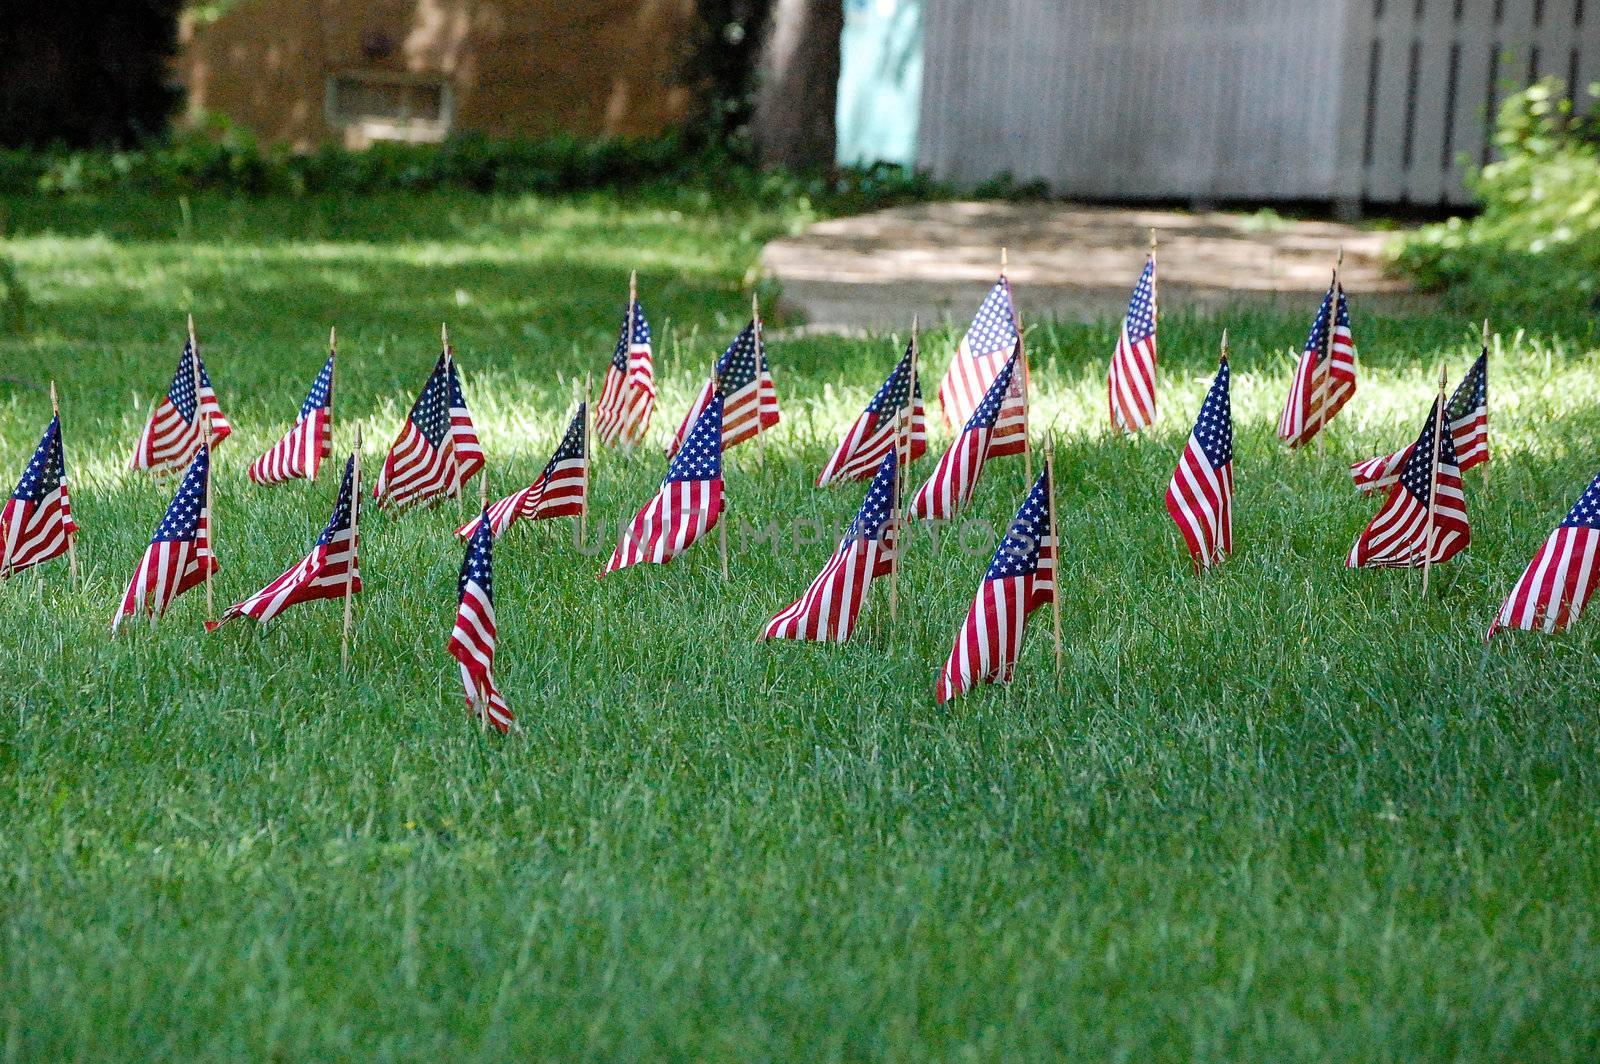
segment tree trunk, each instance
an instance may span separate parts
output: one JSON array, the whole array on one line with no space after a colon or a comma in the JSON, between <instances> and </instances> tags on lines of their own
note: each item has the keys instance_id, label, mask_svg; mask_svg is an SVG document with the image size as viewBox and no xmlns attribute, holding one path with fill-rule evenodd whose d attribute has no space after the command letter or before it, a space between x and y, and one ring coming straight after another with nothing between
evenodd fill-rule
<instances>
[{"instance_id":1,"label":"tree trunk","mask_svg":"<svg viewBox=\"0 0 1600 1064\"><path fill-rule=\"evenodd\" d=\"M835 160L837 88L840 71L840 42L844 19L843 0L775 0L763 48L752 130L762 166L801 170L832 166Z\"/></svg>"}]
</instances>

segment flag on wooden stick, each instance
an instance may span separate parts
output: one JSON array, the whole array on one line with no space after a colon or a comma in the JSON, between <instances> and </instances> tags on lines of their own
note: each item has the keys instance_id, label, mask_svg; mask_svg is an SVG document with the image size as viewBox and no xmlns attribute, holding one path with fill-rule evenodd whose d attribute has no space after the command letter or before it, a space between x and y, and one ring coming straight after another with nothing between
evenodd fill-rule
<instances>
[{"instance_id":1,"label":"flag on wooden stick","mask_svg":"<svg viewBox=\"0 0 1600 1064\"><path fill-rule=\"evenodd\" d=\"M193 342L187 341L168 389L154 409L140 437L131 461L131 469L158 472L170 471L189 463L204 444L202 423L209 418L210 444L212 448L231 434L231 426L222 413L204 365Z\"/></svg>"},{"instance_id":2,"label":"flag on wooden stick","mask_svg":"<svg viewBox=\"0 0 1600 1064\"><path fill-rule=\"evenodd\" d=\"M1012 679L1029 617L1034 610L1055 600L1056 543L1052 532L1050 474L1048 466L1037 479L996 551L960 630L936 688L937 702L942 703L981 683L1007 683Z\"/></svg>"},{"instance_id":3,"label":"flag on wooden stick","mask_svg":"<svg viewBox=\"0 0 1600 1064\"><path fill-rule=\"evenodd\" d=\"M667 448L668 456L676 454L691 426L695 425L709 404L713 391L720 390L724 397L721 446L724 451L780 423L780 413L758 319L752 319L717 361L713 381L708 381L696 398Z\"/></svg>"},{"instance_id":4,"label":"flag on wooden stick","mask_svg":"<svg viewBox=\"0 0 1600 1064\"><path fill-rule=\"evenodd\" d=\"M293 605L321 599L339 599L361 590L358 559L358 534L354 520L354 499L360 487L355 483L356 460L354 454L348 459L331 517L307 556L252 596L226 609L217 623L207 625L209 631L236 617L248 617L265 624Z\"/></svg>"},{"instance_id":5,"label":"flag on wooden stick","mask_svg":"<svg viewBox=\"0 0 1600 1064\"><path fill-rule=\"evenodd\" d=\"M1017 352L1013 351L991 382L987 394L973 410L966 425L915 496L909 510L910 516L923 519L952 520L970 501L987 460L1000 452L995 447L996 427L1012 383L1017 363Z\"/></svg>"},{"instance_id":6,"label":"flag on wooden stick","mask_svg":"<svg viewBox=\"0 0 1600 1064\"><path fill-rule=\"evenodd\" d=\"M921 390L913 366L913 339L908 345L907 351L861 414L851 425L818 477L817 486L872 477L882 464L884 455L895 449L906 418L910 419L908 464L925 454L927 449L926 415Z\"/></svg>"},{"instance_id":7,"label":"flag on wooden stick","mask_svg":"<svg viewBox=\"0 0 1600 1064\"><path fill-rule=\"evenodd\" d=\"M1489 460L1487 421L1487 346L1458 386L1446 407L1445 421L1462 472ZM1410 454L1409 446L1398 451L1353 464L1350 471L1356 487L1363 492L1371 492L1390 486L1397 480Z\"/></svg>"},{"instance_id":8,"label":"flag on wooden stick","mask_svg":"<svg viewBox=\"0 0 1600 1064\"><path fill-rule=\"evenodd\" d=\"M833 555L800 598L774 616L766 627L761 638L843 642L850 637L871 580L890 574L896 553L896 532L891 520L895 502L897 471L896 449L891 447L884 455L860 509Z\"/></svg>"},{"instance_id":9,"label":"flag on wooden stick","mask_svg":"<svg viewBox=\"0 0 1600 1064\"><path fill-rule=\"evenodd\" d=\"M1356 540L1347 558L1347 567L1414 567L1442 563L1464 549L1470 543L1470 531L1459 466L1449 433L1440 431L1442 394L1431 407L1429 416L1383 506Z\"/></svg>"},{"instance_id":10,"label":"flag on wooden stick","mask_svg":"<svg viewBox=\"0 0 1600 1064\"><path fill-rule=\"evenodd\" d=\"M1224 339L1223 358L1168 487L1165 500L1167 510L1187 545L1197 573L1217 563L1231 553L1233 474L1233 438L1230 391L1231 378Z\"/></svg>"},{"instance_id":11,"label":"flag on wooden stick","mask_svg":"<svg viewBox=\"0 0 1600 1064\"><path fill-rule=\"evenodd\" d=\"M392 508L398 511L417 505L432 505L446 497L458 497L465 482L483 467L483 455L465 405L449 348L442 352L387 456L372 493L380 509Z\"/></svg>"},{"instance_id":12,"label":"flag on wooden stick","mask_svg":"<svg viewBox=\"0 0 1600 1064\"><path fill-rule=\"evenodd\" d=\"M493 596L492 523L481 514L477 529L469 539L458 579L458 611L447 649L459 664L468 707L473 714L502 733L508 732L515 719L496 684L493 672L497 633Z\"/></svg>"},{"instance_id":13,"label":"flag on wooden stick","mask_svg":"<svg viewBox=\"0 0 1600 1064\"><path fill-rule=\"evenodd\" d=\"M71 508L59 414L55 414L46 429L16 488L0 513L0 577L7 577L68 552L73 536L78 530Z\"/></svg>"},{"instance_id":14,"label":"flag on wooden stick","mask_svg":"<svg viewBox=\"0 0 1600 1064\"><path fill-rule=\"evenodd\" d=\"M1298 363L1277 429L1279 438L1295 448L1307 444L1342 408L1356 391L1356 353L1351 332L1346 295L1336 275L1319 308Z\"/></svg>"},{"instance_id":15,"label":"flag on wooden stick","mask_svg":"<svg viewBox=\"0 0 1600 1064\"><path fill-rule=\"evenodd\" d=\"M582 514L586 507L589 465L584 429L587 412L586 404L580 404L559 445L542 472L531 485L492 504L485 511L494 527L495 538L499 538L517 520L540 520ZM480 516L457 528L456 536L469 539L476 531Z\"/></svg>"},{"instance_id":16,"label":"flag on wooden stick","mask_svg":"<svg viewBox=\"0 0 1600 1064\"><path fill-rule=\"evenodd\" d=\"M1600 567L1595 564L1600 542L1600 475L1596 476L1555 529L1549 534L1511 590L1486 634L1491 638L1501 627L1554 633L1565 629L1579 617L1600 578Z\"/></svg>"},{"instance_id":17,"label":"flag on wooden stick","mask_svg":"<svg viewBox=\"0 0 1600 1064\"><path fill-rule=\"evenodd\" d=\"M203 445L194 457L148 547L137 566L112 625L114 633L125 618L138 614L160 617L177 596L202 583L219 568L210 543L210 516L207 496L210 450Z\"/></svg>"},{"instance_id":18,"label":"flag on wooden stick","mask_svg":"<svg viewBox=\"0 0 1600 1064\"><path fill-rule=\"evenodd\" d=\"M959 344L938 392L943 418L948 427L966 423L983 400L996 376L1017 350L1021 337L1009 281L1003 274L988 293ZM1015 397L1004 412L1006 434L1019 425L1025 431L1026 411ZM1017 388L1025 387L1025 383L1018 381Z\"/></svg>"},{"instance_id":19,"label":"flag on wooden stick","mask_svg":"<svg viewBox=\"0 0 1600 1064\"><path fill-rule=\"evenodd\" d=\"M1156 415L1157 315L1155 288L1156 261L1152 251L1136 284L1110 364L1108 382L1110 414L1113 427L1132 433L1152 425Z\"/></svg>"},{"instance_id":20,"label":"flag on wooden stick","mask_svg":"<svg viewBox=\"0 0 1600 1064\"><path fill-rule=\"evenodd\" d=\"M678 556L718 523L723 507L722 450L723 391L716 389L673 459L657 495L639 511L625 530L602 575L640 563L665 563Z\"/></svg>"},{"instance_id":21,"label":"flag on wooden stick","mask_svg":"<svg viewBox=\"0 0 1600 1064\"><path fill-rule=\"evenodd\" d=\"M601 394L595 406L595 431L601 442L607 446L639 444L647 433L654 409L656 394L653 376L653 363L650 327L631 278L629 301L617 343L603 382Z\"/></svg>"},{"instance_id":22,"label":"flag on wooden stick","mask_svg":"<svg viewBox=\"0 0 1600 1064\"><path fill-rule=\"evenodd\" d=\"M295 478L316 479L322 460L331 453L333 379L336 353L330 345L330 351L303 404L293 427L250 465L247 474L251 481L265 485L282 483Z\"/></svg>"}]
</instances>

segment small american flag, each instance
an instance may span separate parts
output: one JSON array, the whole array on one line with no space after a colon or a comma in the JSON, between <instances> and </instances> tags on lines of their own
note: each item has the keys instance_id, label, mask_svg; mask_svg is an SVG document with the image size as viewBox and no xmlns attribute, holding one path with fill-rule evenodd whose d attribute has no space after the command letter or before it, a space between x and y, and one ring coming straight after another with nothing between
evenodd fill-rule
<instances>
[{"instance_id":1,"label":"small american flag","mask_svg":"<svg viewBox=\"0 0 1600 1064\"><path fill-rule=\"evenodd\" d=\"M950 520L970 501L986 461L997 453L994 447L995 426L1013 378L1017 356L1014 351L994 378L982 400L972 412L966 425L914 498L909 510L910 515L916 518Z\"/></svg>"},{"instance_id":2,"label":"small american flag","mask_svg":"<svg viewBox=\"0 0 1600 1064\"><path fill-rule=\"evenodd\" d=\"M910 416L908 464L923 455L927 448L926 416L920 386L912 371L912 351L909 345L907 351L860 416L854 421L818 477L817 486L871 477L881 464L885 454L895 449L902 433L906 431L905 418Z\"/></svg>"},{"instance_id":3,"label":"small american flag","mask_svg":"<svg viewBox=\"0 0 1600 1064\"><path fill-rule=\"evenodd\" d=\"M479 526L468 542L458 581L458 611L447 650L459 663L469 710L502 733L508 732L515 719L495 684L493 669L497 634L493 596L492 550L494 538L491 521L479 520Z\"/></svg>"},{"instance_id":4,"label":"small american flag","mask_svg":"<svg viewBox=\"0 0 1600 1064\"><path fill-rule=\"evenodd\" d=\"M481 471L485 463L485 457L463 394L457 361L446 352L450 391L450 421L456 460L460 468L460 484L464 484Z\"/></svg>"},{"instance_id":5,"label":"small american flag","mask_svg":"<svg viewBox=\"0 0 1600 1064\"><path fill-rule=\"evenodd\" d=\"M113 633L125 618L138 614L161 615L178 595L204 582L207 575L220 569L209 543L209 512L206 505L206 491L209 474L209 451L203 445L195 455L148 547L135 570L120 607L112 622Z\"/></svg>"},{"instance_id":6,"label":"small american flag","mask_svg":"<svg viewBox=\"0 0 1600 1064\"><path fill-rule=\"evenodd\" d=\"M0 577L6 577L66 553L72 536L79 530L71 512L60 420L59 415L52 418L19 483L0 513Z\"/></svg>"},{"instance_id":7,"label":"small american flag","mask_svg":"<svg viewBox=\"0 0 1600 1064\"><path fill-rule=\"evenodd\" d=\"M1488 633L1490 637L1501 628L1542 631L1549 634L1564 629L1576 620L1600 580L1600 567L1595 564L1600 541L1600 475L1596 476L1566 515L1540 547L1508 595Z\"/></svg>"},{"instance_id":8,"label":"small american flag","mask_svg":"<svg viewBox=\"0 0 1600 1064\"><path fill-rule=\"evenodd\" d=\"M457 497L468 476L482 468L482 452L478 451L475 465L460 453L464 441L455 424L459 411L453 407L459 396L459 386L447 351L440 357L389 452L372 492L379 508L403 509L420 504L433 504L445 497ZM459 413L467 433L473 432L462 399Z\"/></svg>"},{"instance_id":9,"label":"small american flag","mask_svg":"<svg viewBox=\"0 0 1600 1064\"><path fill-rule=\"evenodd\" d=\"M601 442L608 446L637 444L645 437L651 421L656 395L654 382L650 327L641 304L634 298L627 308L613 356L607 369L600 396L595 408L595 431Z\"/></svg>"},{"instance_id":10,"label":"small american flag","mask_svg":"<svg viewBox=\"0 0 1600 1064\"><path fill-rule=\"evenodd\" d=\"M1167 510L1185 540L1197 572L1216 563L1231 553L1233 474L1233 436L1230 393L1231 374L1227 360L1222 361L1197 418L1186 447L1171 480L1165 498Z\"/></svg>"},{"instance_id":11,"label":"small american flag","mask_svg":"<svg viewBox=\"0 0 1600 1064\"><path fill-rule=\"evenodd\" d=\"M1110 364L1108 379L1109 406L1112 426L1131 433L1152 425L1156 412L1156 371L1157 365L1155 279L1155 260L1152 255L1147 261L1136 285Z\"/></svg>"},{"instance_id":12,"label":"small american flag","mask_svg":"<svg viewBox=\"0 0 1600 1064\"><path fill-rule=\"evenodd\" d=\"M492 504L485 512L493 526L496 538L501 537L510 525L519 520L538 520L583 514L587 505L588 463L585 442L586 405L580 404L562 440L541 474L531 485ZM480 521L480 516L458 528L455 535L464 539L474 535Z\"/></svg>"},{"instance_id":13,"label":"small american flag","mask_svg":"<svg viewBox=\"0 0 1600 1064\"><path fill-rule=\"evenodd\" d=\"M191 344L186 343L168 390L154 410L137 444L131 463L133 469L160 472L171 470L189 463L203 443L205 419L209 418L210 443L213 447L231 434L231 427L221 411L204 365ZM195 384L197 360L199 384L198 395Z\"/></svg>"},{"instance_id":14,"label":"small american flag","mask_svg":"<svg viewBox=\"0 0 1600 1064\"><path fill-rule=\"evenodd\" d=\"M1470 531L1459 466L1448 431L1439 439L1439 461L1436 482L1431 469L1436 438L1435 417L1440 404L1436 398L1424 428L1412 448L1397 482L1390 487L1385 503L1356 540L1347 559L1347 567L1419 567L1429 555L1434 565L1450 559L1470 543ZM1430 484L1435 486L1430 515Z\"/></svg>"},{"instance_id":15,"label":"small american flag","mask_svg":"<svg viewBox=\"0 0 1600 1064\"><path fill-rule=\"evenodd\" d=\"M719 386L725 400L722 422L722 447L724 451L780 423L780 412L763 341L758 340L760 323L752 318L716 363L716 381L706 383L678 428L667 450L668 455L676 454L686 432L697 421L709 402L714 386Z\"/></svg>"},{"instance_id":16,"label":"small american flag","mask_svg":"<svg viewBox=\"0 0 1600 1064\"><path fill-rule=\"evenodd\" d=\"M835 552L800 598L774 616L767 625L761 638L843 642L850 637L871 580L891 573L896 547L891 517L895 502L897 470L897 453L892 447L885 452L862 505Z\"/></svg>"},{"instance_id":17,"label":"small american flag","mask_svg":"<svg viewBox=\"0 0 1600 1064\"><path fill-rule=\"evenodd\" d=\"M252 482L265 485L281 483L294 478L316 479L322 459L331 453L331 422L332 392L335 355L331 350L325 363L315 380L293 427L277 442L250 465L247 475Z\"/></svg>"},{"instance_id":18,"label":"small american flag","mask_svg":"<svg viewBox=\"0 0 1600 1064\"><path fill-rule=\"evenodd\" d=\"M982 400L996 375L1016 348L1020 340L1009 281L1003 275L989 291L959 345L937 393L946 426L965 423Z\"/></svg>"},{"instance_id":19,"label":"small american flag","mask_svg":"<svg viewBox=\"0 0 1600 1064\"><path fill-rule=\"evenodd\" d=\"M1293 447L1305 445L1340 411L1356 390L1356 355L1351 332L1346 296L1342 286L1331 285L1320 307L1297 365L1290 391L1278 424L1278 437ZM1330 314L1334 324L1330 357L1325 358Z\"/></svg>"},{"instance_id":20,"label":"small american flag","mask_svg":"<svg viewBox=\"0 0 1600 1064\"><path fill-rule=\"evenodd\" d=\"M1446 408L1445 417L1460 469L1464 471L1489 460L1487 421L1487 351L1486 347L1453 394ZM1351 465L1351 473L1356 487L1365 493L1388 487L1397 480L1410 452L1410 447Z\"/></svg>"},{"instance_id":21,"label":"small american flag","mask_svg":"<svg viewBox=\"0 0 1600 1064\"><path fill-rule=\"evenodd\" d=\"M1028 617L1036 609L1051 602L1055 594L1056 546L1051 532L1049 469L1039 476L994 555L952 649L935 692L940 704L983 682L1010 682L1020 653Z\"/></svg>"},{"instance_id":22,"label":"small american flag","mask_svg":"<svg viewBox=\"0 0 1600 1064\"><path fill-rule=\"evenodd\" d=\"M345 597L347 584L351 593L359 593L361 589L358 560L358 538L353 515L355 459L353 454L348 460L332 515L310 553L294 566L250 597L226 609L217 623L207 625L210 630L235 617L249 617L263 624L270 621L292 605L316 600Z\"/></svg>"},{"instance_id":23,"label":"small american flag","mask_svg":"<svg viewBox=\"0 0 1600 1064\"><path fill-rule=\"evenodd\" d=\"M723 508L722 443L723 393L718 389L699 416L684 443L670 463L668 473L656 496L640 510L623 534L602 575L642 562L665 563L681 554L717 523Z\"/></svg>"}]
</instances>

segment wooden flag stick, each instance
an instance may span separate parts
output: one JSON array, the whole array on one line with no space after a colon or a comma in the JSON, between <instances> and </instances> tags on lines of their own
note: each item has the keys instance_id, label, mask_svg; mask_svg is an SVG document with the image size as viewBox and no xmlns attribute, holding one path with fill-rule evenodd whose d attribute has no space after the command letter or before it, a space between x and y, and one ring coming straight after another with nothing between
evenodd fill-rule
<instances>
[{"instance_id":1,"label":"wooden flag stick","mask_svg":"<svg viewBox=\"0 0 1600 1064\"><path fill-rule=\"evenodd\" d=\"M584 382L583 405L584 414L583 437L583 450L586 467L586 481L583 502L578 518L579 526L579 543L585 543L587 532L587 517L589 510L589 475L592 470L592 453L591 449L593 416L591 405L592 387L592 373L586 372Z\"/></svg>"},{"instance_id":2,"label":"wooden flag stick","mask_svg":"<svg viewBox=\"0 0 1600 1064\"><path fill-rule=\"evenodd\" d=\"M1032 486L1032 450L1029 432L1030 422L1030 395L1028 367L1028 353L1023 338L1023 330L1014 294L1011 289L1008 274L1008 249L1002 246L1000 279L1005 285L1013 326L1017 334L1018 363L1021 374L1020 388L1023 406L1023 451L1025 463L1025 484Z\"/></svg>"},{"instance_id":3,"label":"wooden flag stick","mask_svg":"<svg viewBox=\"0 0 1600 1064\"><path fill-rule=\"evenodd\" d=\"M1482 322L1481 335L1481 354L1486 358L1488 353L1489 343L1489 321L1486 317ZM1482 464L1482 478L1484 487L1488 488L1491 464L1486 458ZM1487 454L1488 441L1487 437L1488 433L1487 416L1484 426L1484 445Z\"/></svg>"},{"instance_id":4,"label":"wooden flag stick","mask_svg":"<svg viewBox=\"0 0 1600 1064\"><path fill-rule=\"evenodd\" d=\"M79 571L76 550L76 532L68 533L67 542L70 579L75 589L79 583ZM50 395L53 417L59 422L60 413L56 383L53 378L50 383ZM64 445L58 433L57 446L63 450L63 491L66 487L66 480L64 462ZM0 571L4 571L6 564L0 564ZM9 541L6 548L9 552ZM8 557L4 562L9 563Z\"/></svg>"},{"instance_id":5,"label":"wooden flag stick","mask_svg":"<svg viewBox=\"0 0 1600 1064\"><path fill-rule=\"evenodd\" d=\"M208 462L204 498L204 515L207 527L207 543L208 557L205 564L206 616L207 622L215 619L212 571L216 555L215 546L216 529L213 506L212 485L211 423L209 411L202 412L200 361L193 317L191 312L187 318L188 335L191 352L191 365L196 407L195 411L202 424L202 441L207 453Z\"/></svg>"},{"instance_id":6,"label":"wooden flag stick","mask_svg":"<svg viewBox=\"0 0 1600 1064\"><path fill-rule=\"evenodd\" d=\"M756 403L757 408L756 419L756 429L758 440L758 467L764 468L766 450L765 431L762 419L760 377L761 364L763 360L764 348L758 294L752 291L752 318L754 334L757 382Z\"/></svg>"},{"instance_id":7,"label":"wooden flag stick","mask_svg":"<svg viewBox=\"0 0 1600 1064\"><path fill-rule=\"evenodd\" d=\"M358 564L360 503L361 499L361 427L358 422L356 429L356 437L353 456L351 512L351 557L345 580L341 653L341 668L348 671L353 615L353 600L355 575Z\"/></svg>"},{"instance_id":8,"label":"wooden flag stick","mask_svg":"<svg viewBox=\"0 0 1600 1064\"><path fill-rule=\"evenodd\" d=\"M1444 367L1441 363L1438 395L1435 408L1433 425L1435 436L1431 458L1429 492L1423 543L1423 572L1422 595L1426 597L1429 581L1434 534L1434 521L1440 458L1442 448L1443 414L1445 399L1446 375Z\"/></svg>"},{"instance_id":9,"label":"wooden flag stick","mask_svg":"<svg viewBox=\"0 0 1600 1064\"><path fill-rule=\"evenodd\" d=\"M1053 470L1054 442L1053 435L1047 446L1045 460L1049 514L1049 527L1052 555L1052 594L1051 599L1053 620L1055 675L1057 690L1061 685L1062 661L1063 652L1060 595L1061 580L1058 561L1060 553L1057 539L1055 501L1055 480Z\"/></svg>"},{"instance_id":10,"label":"wooden flag stick","mask_svg":"<svg viewBox=\"0 0 1600 1064\"><path fill-rule=\"evenodd\" d=\"M331 445L333 423L335 388L337 372L336 368L330 375L328 397L328 422L326 432ZM337 353L337 341L336 326L330 324L329 343L330 358L336 359ZM316 464L316 471L320 476L320 464Z\"/></svg>"},{"instance_id":11,"label":"wooden flag stick","mask_svg":"<svg viewBox=\"0 0 1600 1064\"><path fill-rule=\"evenodd\" d=\"M891 511L890 528L894 539L890 573L890 601L889 618L892 625L896 618L898 597L898 578L902 554L906 546L902 539L903 499L906 467L909 462L914 424L916 398L915 389L919 326L919 318L914 314L911 330L907 388L907 401L896 429L896 464Z\"/></svg>"},{"instance_id":12,"label":"wooden flag stick","mask_svg":"<svg viewBox=\"0 0 1600 1064\"><path fill-rule=\"evenodd\" d=\"M1330 301L1322 352L1318 361L1316 380L1320 382L1321 388L1313 387L1313 398L1320 396L1317 406L1317 450L1321 451L1323 444L1322 432L1326 424L1326 412L1329 400L1330 369L1334 346L1334 337L1337 326L1339 296L1341 292L1339 277L1345 250L1341 244L1338 250L1330 285Z\"/></svg>"}]
</instances>

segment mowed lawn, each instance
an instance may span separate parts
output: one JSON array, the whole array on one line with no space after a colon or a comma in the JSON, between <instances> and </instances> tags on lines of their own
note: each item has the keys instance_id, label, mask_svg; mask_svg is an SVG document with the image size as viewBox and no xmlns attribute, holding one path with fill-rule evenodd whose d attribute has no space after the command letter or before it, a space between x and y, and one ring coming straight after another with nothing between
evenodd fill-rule
<instances>
[{"instance_id":1,"label":"mowed lawn","mask_svg":"<svg viewBox=\"0 0 1600 1064\"><path fill-rule=\"evenodd\" d=\"M684 192L642 199L497 200L448 196L246 202L144 198L9 201L15 258L34 303L28 335L0 340L0 470L14 482L48 418L48 380L60 386L84 582L53 562L0 588L0 1060L339 1060L1586 1060L1600 1053L1599 615L1560 637L1482 638L1497 605L1536 547L1600 466L1600 339L1585 317L1495 323L1503 338L1490 372L1493 462L1466 475L1474 542L1420 597L1420 573L1345 571L1344 553L1377 504L1350 489L1347 463L1407 442L1419 427L1440 359L1457 379L1476 353L1470 324L1453 316L1379 320L1353 292L1361 390L1318 448L1287 454L1272 433L1312 300L1206 319L1162 320L1163 404L1158 431L1126 442L1105 427L1103 371L1116 325L1039 324L1030 331L1038 426L1056 426L1066 668L1054 683L1048 613L1035 618L1017 680L935 707L932 687L998 534L1025 491L1020 459L991 466L972 512L992 530L913 541L893 625L878 587L846 647L757 644L763 621L801 591L830 551L808 519L839 528L863 489L815 490L816 470L899 353L890 338L773 340L783 426L729 457L730 580L720 579L714 538L675 563L595 578L617 533L665 471L658 447L597 457L592 513L607 542L579 548L566 521L519 527L496 546L500 683L523 731L485 736L467 715L446 640L454 609L459 507L366 520L352 673L340 675L338 604L299 606L272 626L203 633L204 593L182 597L160 627L107 638L113 608L172 490L124 469L152 397L170 378L192 308L211 376L236 433L217 453L218 608L255 590L306 552L331 507L337 459L317 484L254 488L244 466L289 423L338 325L337 447L348 450L359 421L373 470L436 356L439 322L448 320L497 491L526 485L566 424L575 374L604 371L633 265L657 336L661 439L748 312L747 269L785 219ZM1192 577L1161 496L1211 372L1221 325L1231 328L1238 438L1236 558L1205 580ZM923 384L931 397L956 336L948 327L926 334ZM776 520L802 540L760 541L739 531Z\"/></svg>"}]
</instances>

